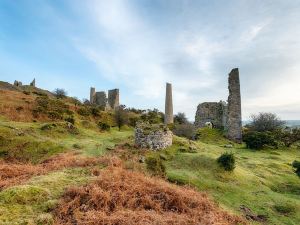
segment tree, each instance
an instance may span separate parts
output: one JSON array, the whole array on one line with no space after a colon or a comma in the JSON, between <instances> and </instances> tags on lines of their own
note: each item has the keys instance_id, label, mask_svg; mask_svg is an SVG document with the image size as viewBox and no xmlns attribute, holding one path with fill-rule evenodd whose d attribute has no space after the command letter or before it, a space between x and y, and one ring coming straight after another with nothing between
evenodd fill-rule
<instances>
[{"instance_id":1,"label":"tree","mask_svg":"<svg viewBox=\"0 0 300 225\"><path fill-rule=\"evenodd\" d=\"M124 125L128 124L128 113L125 109L125 106L123 105L121 105L115 109L115 120L119 129L120 132L121 127Z\"/></svg>"},{"instance_id":2,"label":"tree","mask_svg":"<svg viewBox=\"0 0 300 225\"><path fill-rule=\"evenodd\" d=\"M271 132L282 128L282 127L285 123L284 121L280 120L280 119L276 114L272 113L265 113L261 112L257 115L252 115L251 118L252 120L250 124L249 123L249 128L254 131L263 132L267 131L271 131Z\"/></svg>"},{"instance_id":3,"label":"tree","mask_svg":"<svg viewBox=\"0 0 300 225\"><path fill-rule=\"evenodd\" d=\"M54 95L58 98L65 98L67 95L67 93L64 89L56 88L53 93L54 93Z\"/></svg>"},{"instance_id":4,"label":"tree","mask_svg":"<svg viewBox=\"0 0 300 225\"><path fill-rule=\"evenodd\" d=\"M179 112L174 116L174 122L180 124L186 124L188 123L188 119L186 117L185 113Z\"/></svg>"}]
</instances>

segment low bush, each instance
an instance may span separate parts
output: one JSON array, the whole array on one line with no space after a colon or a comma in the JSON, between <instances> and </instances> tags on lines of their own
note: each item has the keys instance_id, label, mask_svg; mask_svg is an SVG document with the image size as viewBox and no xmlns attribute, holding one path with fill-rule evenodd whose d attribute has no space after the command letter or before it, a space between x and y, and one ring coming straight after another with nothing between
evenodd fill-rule
<instances>
[{"instance_id":1,"label":"low bush","mask_svg":"<svg viewBox=\"0 0 300 225\"><path fill-rule=\"evenodd\" d=\"M146 156L145 162L147 166L147 169L153 173L155 175L157 175L164 176L166 172L166 169L162 162L162 160L159 155L151 155L147 157Z\"/></svg>"},{"instance_id":2,"label":"low bush","mask_svg":"<svg viewBox=\"0 0 300 225\"><path fill-rule=\"evenodd\" d=\"M217 160L218 164L223 167L226 171L233 171L235 167L235 157L233 153L231 153L225 152L227 153L223 153Z\"/></svg>"},{"instance_id":3,"label":"low bush","mask_svg":"<svg viewBox=\"0 0 300 225\"><path fill-rule=\"evenodd\" d=\"M63 116L59 112L55 111L52 111L48 112L48 117L52 120L61 120Z\"/></svg>"},{"instance_id":4,"label":"low bush","mask_svg":"<svg viewBox=\"0 0 300 225\"><path fill-rule=\"evenodd\" d=\"M73 117L69 117L65 118L65 120L66 121L74 125L75 123L75 118Z\"/></svg>"},{"instance_id":5,"label":"low bush","mask_svg":"<svg viewBox=\"0 0 300 225\"><path fill-rule=\"evenodd\" d=\"M274 136L271 132L261 132L252 131L245 133L243 136L243 140L246 144L247 148L254 149L261 149L266 146L269 146L277 148L278 146L278 144Z\"/></svg>"},{"instance_id":6,"label":"low bush","mask_svg":"<svg viewBox=\"0 0 300 225\"><path fill-rule=\"evenodd\" d=\"M24 91L22 92L26 95L30 95L30 92L28 91Z\"/></svg>"},{"instance_id":7,"label":"low bush","mask_svg":"<svg viewBox=\"0 0 300 225\"><path fill-rule=\"evenodd\" d=\"M275 210L280 213L282 214L286 214L284 215L294 213L296 210L294 205L290 203L282 203L274 205Z\"/></svg>"},{"instance_id":8,"label":"low bush","mask_svg":"<svg viewBox=\"0 0 300 225\"><path fill-rule=\"evenodd\" d=\"M300 178L300 161L295 160L292 164L292 167L295 168L295 172Z\"/></svg>"},{"instance_id":9,"label":"low bush","mask_svg":"<svg viewBox=\"0 0 300 225\"><path fill-rule=\"evenodd\" d=\"M77 112L79 115L84 116L89 116L90 114L90 110L86 107L82 107L78 109Z\"/></svg>"},{"instance_id":10,"label":"low bush","mask_svg":"<svg viewBox=\"0 0 300 225\"><path fill-rule=\"evenodd\" d=\"M99 122L98 124L98 128L99 127L101 131L109 131L111 127L110 126L109 124L103 122Z\"/></svg>"},{"instance_id":11,"label":"low bush","mask_svg":"<svg viewBox=\"0 0 300 225\"><path fill-rule=\"evenodd\" d=\"M185 123L187 124L176 124L173 130L173 133L178 136L183 137L185 137L191 140L194 139L195 139L195 129L194 125L190 123Z\"/></svg>"}]
</instances>

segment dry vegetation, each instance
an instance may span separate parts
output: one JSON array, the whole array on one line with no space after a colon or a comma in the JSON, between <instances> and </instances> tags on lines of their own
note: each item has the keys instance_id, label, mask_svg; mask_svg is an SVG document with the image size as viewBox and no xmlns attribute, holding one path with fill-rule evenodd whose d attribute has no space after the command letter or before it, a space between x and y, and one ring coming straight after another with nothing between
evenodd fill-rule
<instances>
[{"instance_id":1,"label":"dry vegetation","mask_svg":"<svg viewBox=\"0 0 300 225\"><path fill-rule=\"evenodd\" d=\"M63 153L65 154L60 154L50 158L39 164L35 165L29 163L23 164L25 163L15 163L7 162L3 160L0 160L0 190L4 189L11 186L24 183L26 181L30 178L34 176L46 174L52 171L59 170L66 168L79 167L85 167L94 166L100 164L105 166L113 164L114 165L118 165L121 163L118 159L111 157L97 157L99 158L91 157L86 157L80 156L75 153Z\"/></svg>"},{"instance_id":2,"label":"dry vegetation","mask_svg":"<svg viewBox=\"0 0 300 225\"><path fill-rule=\"evenodd\" d=\"M233 216L223 211L217 206L209 200L206 194L200 193L189 188L175 186L157 178L153 178L147 177L143 174L126 170L119 167L109 167L101 172L97 180L90 184L83 187L77 187L71 188L66 192L57 209L55 210L56 224L104 224L116 224L120 225L131 224L161 224L225 224L246 224L243 220L237 216Z\"/></svg>"}]
</instances>

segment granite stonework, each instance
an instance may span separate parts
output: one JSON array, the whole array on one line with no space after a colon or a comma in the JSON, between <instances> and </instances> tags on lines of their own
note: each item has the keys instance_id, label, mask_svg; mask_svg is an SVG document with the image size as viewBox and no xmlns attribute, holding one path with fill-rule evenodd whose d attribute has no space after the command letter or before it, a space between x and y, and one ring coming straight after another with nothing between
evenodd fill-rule
<instances>
[{"instance_id":1,"label":"granite stonework","mask_svg":"<svg viewBox=\"0 0 300 225\"><path fill-rule=\"evenodd\" d=\"M172 133L166 126L160 125L161 126L153 125L137 125L135 129L135 145L141 148L147 148L153 150L158 150L167 148L167 147L172 145L173 134Z\"/></svg>"},{"instance_id":2,"label":"granite stonework","mask_svg":"<svg viewBox=\"0 0 300 225\"><path fill-rule=\"evenodd\" d=\"M166 83L166 89L165 106L165 112L164 123L166 124L170 124L174 123L173 110L172 92L172 84L168 83Z\"/></svg>"},{"instance_id":3,"label":"granite stonework","mask_svg":"<svg viewBox=\"0 0 300 225\"><path fill-rule=\"evenodd\" d=\"M195 126L199 128L204 127L209 121L213 126L213 128L223 129L226 133L228 138L237 142L240 142L242 139L242 128L241 105L240 85L239 76L239 72L238 68L234 68L229 74L228 80L228 84L229 94L227 103L223 101L217 102L205 102L198 105L195 117Z\"/></svg>"},{"instance_id":4,"label":"granite stonework","mask_svg":"<svg viewBox=\"0 0 300 225\"><path fill-rule=\"evenodd\" d=\"M108 98L105 91L96 92L96 88L92 87L90 89L90 103L95 105L103 107L107 110L113 110L119 107L120 102L119 101L119 89L115 89L111 90L108 91Z\"/></svg>"}]
</instances>

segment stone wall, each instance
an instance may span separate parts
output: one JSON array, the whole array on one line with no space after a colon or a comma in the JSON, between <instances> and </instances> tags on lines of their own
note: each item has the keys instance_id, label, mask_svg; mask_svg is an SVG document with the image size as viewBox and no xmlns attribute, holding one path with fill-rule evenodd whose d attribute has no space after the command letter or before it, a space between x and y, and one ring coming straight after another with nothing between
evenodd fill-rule
<instances>
[{"instance_id":1,"label":"stone wall","mask_svg":"<svg viewBox=\"0 0 300 225\"><path fill-rule=\"evenodd\" d=\"M106 93L103 91L99 92L96 92L95 97L95 104L102 107L106 107L107 102Z\"/></svg>"},{"instance_id":2,"label":"stone wall","mask_svg":"<svg viewBox=\"0 0 300 225\"><path fill-rule=\"evenodd\" d=\"M157 127L153 127L158 125L152 125L144 126L138 125L135 129L135 144L139 147L144 148L148 148L152 150L158 150L167 148L167 147L172 145L172 141L173 135L171 131L166 127L165 126Z\"/></svg>"},{"instance_id":3,"label":"stone wall","mask_svg":"<svg viewBox=\"0 0 300 225\"><path fill-rule=\"evenodd\" d=\"M242 139L242 127L241 106L241 100L240 89L239 72L237 68L235 68L230 72L228 80L228 87L229 91L228 102L228 106L227 127L227 134L228 138L237 141L241 141Z\"/></svg>"},{"instance_id":4,"label":"stone wall","mask_svg":"<svg viewBox=\"0 0 300 225\"><path fill-rule=\"evenodd\" d=\"M109 90L108 93L108 106L112 109L117 109L115 108L119 107L119 89L112 89L114 90Z\"/></svg>"},{"instance_id":5,"label":"stone wall","mask_svg":"<svg viewBox=\"0 0 300 225\"><path fill-rule=\"evenodd\" d=\"M90 102L91 104L95 104L95 98L96 92L94 87L91 87L90 90Z\"/></svg>"},{"instance_id":6,"label":"stone wall","mask_svg":"<svg viewBox=\"0 0 300 225\"><path fill-rule=\"evenodd\" d=\"M206 123L211 122L214 128L217 128L222 129L226 127L226 118L227 106L225 102L221 101L219 102L205 102L198 105L195 117L195 126L199 128L207 126L206 125Z\"/></svg>"}]
</instances>

